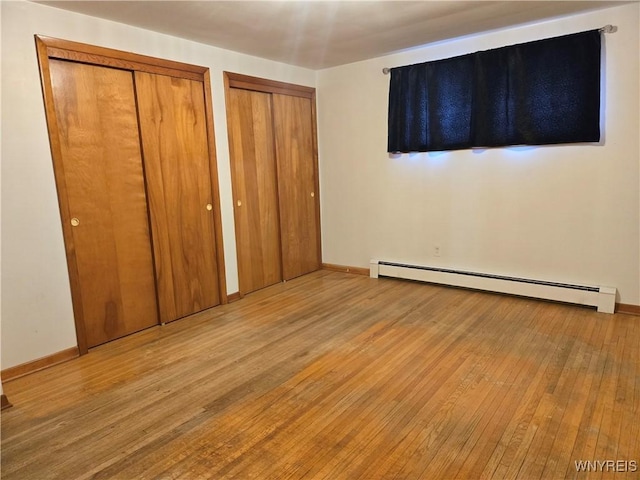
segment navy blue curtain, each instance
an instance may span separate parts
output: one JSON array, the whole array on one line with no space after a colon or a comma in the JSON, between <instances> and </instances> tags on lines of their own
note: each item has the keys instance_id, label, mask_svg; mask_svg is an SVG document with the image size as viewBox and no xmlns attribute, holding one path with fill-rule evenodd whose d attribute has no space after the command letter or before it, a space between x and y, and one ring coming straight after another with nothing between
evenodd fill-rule
<instances>
[{"instance_id":1,"label":"navy blue curtain","mask_svg":"<svg viewBox=\"0 0 640 480\"><path fill-rule=\"evenodd\" d=\"M418 152L513 145L534 145L599 141L601 38L599 30L585 32L489 50L451 58L391 69L388 127L388 152Z\"/></svg>"}]
</instances>

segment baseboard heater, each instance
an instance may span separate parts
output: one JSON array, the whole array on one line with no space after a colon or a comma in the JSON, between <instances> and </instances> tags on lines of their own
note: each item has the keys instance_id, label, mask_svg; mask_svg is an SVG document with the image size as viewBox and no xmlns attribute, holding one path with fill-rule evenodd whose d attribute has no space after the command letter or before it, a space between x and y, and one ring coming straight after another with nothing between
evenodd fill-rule
<instances>
[{"instance_id":1,"label":"baseboard heater","mask_svg":"<svg viewBox=\"0 0 640 480\"><path fill-rule=\"evenodd\" d=\"M407 279L439 284L515 295L556 301L597 307L597 312L614 313L615 308L616 288L601 286L587 286L535 280L482 273L478 273L376 260L370 260L370 277L374 278L383 277L389 277Z\"/></svg>"}]
</instances>

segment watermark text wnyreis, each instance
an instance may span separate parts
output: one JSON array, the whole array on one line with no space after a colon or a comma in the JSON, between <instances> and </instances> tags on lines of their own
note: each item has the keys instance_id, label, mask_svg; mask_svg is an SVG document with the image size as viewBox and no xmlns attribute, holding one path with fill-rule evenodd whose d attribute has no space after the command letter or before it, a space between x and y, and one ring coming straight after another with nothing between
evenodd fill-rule
<instances>
[{"instance_id":1,"label":"watermark text wnyreis","mask_svg":"<svg viewBox=\"0 0 640 480\"><path fill-rule=\"evenodd\" d=\"M577 472L634 472L638 471L638 462L635 460L595 460L591 461L587 460L575 460L575 467Z\"/></svg>"}]
</instances>

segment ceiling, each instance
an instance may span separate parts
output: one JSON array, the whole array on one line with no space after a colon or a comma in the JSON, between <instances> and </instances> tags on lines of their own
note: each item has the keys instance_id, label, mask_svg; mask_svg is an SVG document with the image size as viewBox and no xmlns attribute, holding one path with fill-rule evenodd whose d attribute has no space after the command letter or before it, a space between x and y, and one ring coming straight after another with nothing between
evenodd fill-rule
<instances>
[{"instance_id":1,"label":"ceiling","mask_svg":"<svg viewBox=\"0 0 640 480\"><path fill-rule=\"evenodd\" d=\"M632 2L600 1L482 1L293 1L183 1L37 1L43 4L139 27L243 53L312 69L321 69L380 56L413 47L457 37Z\"/></svg>"}]
</instances>

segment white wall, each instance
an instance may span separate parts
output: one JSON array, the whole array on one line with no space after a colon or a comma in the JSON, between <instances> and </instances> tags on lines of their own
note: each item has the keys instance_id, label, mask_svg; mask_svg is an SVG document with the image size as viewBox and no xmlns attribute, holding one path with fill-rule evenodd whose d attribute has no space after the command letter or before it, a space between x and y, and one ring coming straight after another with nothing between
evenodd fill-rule
<instances>
[{"instance_id":1,"label":"white wall","mask_svg":"<svg viewBox=\"0 0 640 480\"><path fill-rule=\"evenodd\" d=\"M374 258L555 281L614 286L619 290L618 302L640 305L640 201L639 44L640 6L636 4L468 37L322 71L317 76L323 248L324 262L364 267ZM616 34L605 35L603 115L604 141L602 146L583 145L505 148L393 156L386 154L388 77L380 73L382 68L423 62L498 47L597 28L610 23L620 28ZM436 244L441 247L441 257L433 255Z\"/></svg>"},{"instance_id":2,"label":"white wall","mask_svg":"<svg viewBox=\"0 0 640 480\"><path fill-rule=\"evenodd\" d=\"M228 293L236 292L238 288L230 174L222 71L224 70L310 86L315 85L315 72L216 48L148 31L32 3L0 1L2 53L2 217L2 369L7 368L75 346L76 340L69 284L40 84L33 34L39 34L205 66L211 69L218 168L220 183L226 270Z\"/></svg>"}]
</instances>

